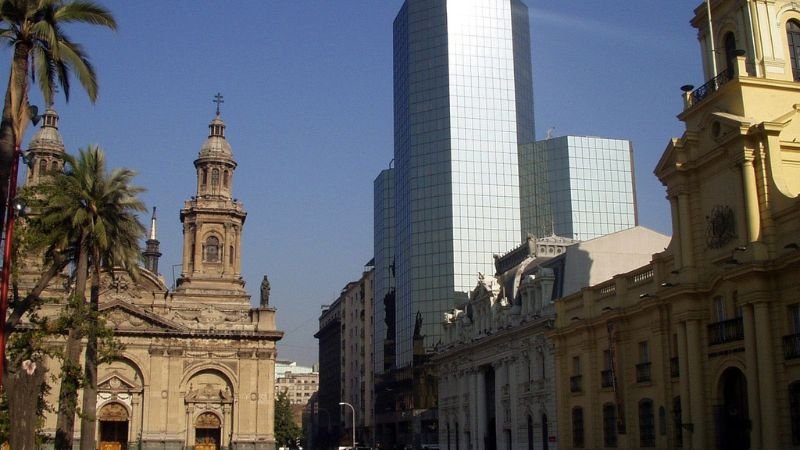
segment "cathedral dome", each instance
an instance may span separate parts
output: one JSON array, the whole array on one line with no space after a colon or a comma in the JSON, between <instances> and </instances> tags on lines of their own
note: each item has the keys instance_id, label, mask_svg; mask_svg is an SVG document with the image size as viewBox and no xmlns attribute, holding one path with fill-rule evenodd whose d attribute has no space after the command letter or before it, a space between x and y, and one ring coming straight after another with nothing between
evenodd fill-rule
<instances>
[{"instance_id":1,"label":"cathedral dome","mask_svg":"<svg viewBox=\"0 0 800 450\"><path fill-rule=\"evenodd\" d=\"M41 150L57 152L65 152L65 147L62 138L58 130L58 121L59 117L55 110L49 107L43 116L43 122L40 128L34 135L29 144L29 150Z\"/></svg>"},{"instance_id":2,"label":"cathedral dome","mask_svg":"<svg viewBox=\"0 0 800 450\"><path fill-rule=\"evenodd\" d=\"M217 115L211 122L209 125L209 136L202 146L199 153L199 158L210 157L219 157L232 158L232 152L230 144L226 140L224 135L225 125L221 118Z\"/></svg>"}]
</instances>

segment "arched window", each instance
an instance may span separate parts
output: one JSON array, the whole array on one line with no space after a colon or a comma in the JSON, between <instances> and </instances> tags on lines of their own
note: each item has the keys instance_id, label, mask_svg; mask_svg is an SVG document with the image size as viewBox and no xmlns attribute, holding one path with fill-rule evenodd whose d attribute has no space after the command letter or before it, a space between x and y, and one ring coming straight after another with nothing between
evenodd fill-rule
<instances>
[{"instance_id":1,"label":"arched window","mask_svg":"<svg viewBox=\"0 0 800 450\"><path fill-rule=\"evenodd\" d=\"M59 163L58 160L54 160L53 162L52 160L50 167L50 171L54 173L58 172L60 169Z\"/></svg>"},{"instance_id":2,"label":"arched window","mask_svg":"<svg viewBox=\"0 0 800 450\"><path fill-rule=\"evenodd\" d=\"M207 184L207 171L206 169L202 169L201 176L201 184L204 188Z\"/></svg>"},{"instance_id":3,"label":"arched window","mask_svg":"<svg viewBox=\"0 0 800 450\"><path fill-rule=\"evenodd\" d=\"M790 412L792 432L792 441L793 445L800 445L800 381L795 381L789 385L789 392Z\"/></svg>"},{"instance_id":4,"label":"arched window","mask_svg":"<svg viewBox=\"0 0 800 450\"><path fill-rule=\"evenodd\" d=\"M655 428L653 402L649 399L642 399L639 403L639 423L640 447L655 447Z\"/></svg>"},{"instance_id":5,"label":"arched window","mask_svg":"<svg viewBox=\"0 0 800 450\"><path fill-rule=\"evenodd\" d=\"M219 262L219 252L220 248L219 244L219 240L216 236L211 236L207 238L205 245L205 262Z\"/></svg>"},{"instance_id":6,"label":"arched window","mask_svg":"<svg viewBox=\"0 0 800 450\"><path fill-rule=\"evenodd\" d=\"M232 265L234 264L234 248L231 244L231 246L229 246L229 264Z\"/></svg>"},{"instance_id":7,"label":"arched window","mask_svg":"<svg viewBox=\"0 0 800 450\"><path fill-rule=\"evenodd\" d=\"M613 448L617 447L618 438L617 431L617 417L615 404L611 403L607 403L603 405L603 422L604 442L604 446L607 447Z\"/></svg>"},{"instance_id":8,"label":"arched window","mask_svg":"<svg viewBox=\"0 0 800 450\"><path fill-rule=\"evenodd\" d=\"M41 177L46 176L48 171L47 166L47 161L43 159L39 161L39 177Z\"/></svg>"},{"instance_id":9,"label":"arched window","mask_svg":"<svg viewBox=\"0 0 800 450\"><path fill-rule=\"evenodd\" d=\"M228 188L229 184L229 170L228 172L227 170L223 172L223 186L226 188Z\"/></svg>"},{"instance_id":10,"label":"arched window","mask_svg":"<svg viewBox=\"0 0 800 450\"><path fill-rule=\"evenodd\" d=\"M796 20L791 20L786 23L787 39L794 81L800 81L800 23Z\"/></svg>"},{"instance_id":11,"label":"arched window","mask_svg":"<svg viewBox=\"0 0 800 450\"><path fill-rule=\"evenodd\" d=\"M578 448L584 448L584 434L583 411L581 407L574 407L572 410L572 435L573 447Z\"/></svg>"},{"instance_id":12,"label":"arched window","mask_svg":"<svg viewBox=\"0 0 800 450\"><path fill-rule=\"evenodd\" d=\"M735 72L736 60L736 41L735 36L731 31L725 35L724 40L724 44L726 64L726 70L728 75L732 77Z\"/></svg>"},{"instance_id":13,"label":"arched window","mask_svg":"<svg viewBox=\"0 0 800 450\"><path fill-rule=\"evenodd\" d=\"M219 185L219 170L217 169L212 169L211 176L211 183L212 189L217 188Z\"/></svg>"}]
</instances>

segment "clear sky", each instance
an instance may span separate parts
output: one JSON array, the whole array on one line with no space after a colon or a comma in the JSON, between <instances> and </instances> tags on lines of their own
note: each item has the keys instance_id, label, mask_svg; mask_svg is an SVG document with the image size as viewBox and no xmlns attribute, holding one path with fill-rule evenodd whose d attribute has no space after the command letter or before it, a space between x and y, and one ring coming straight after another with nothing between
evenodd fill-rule
<instances>
[{"instance_id":1,"label":"clear sky","mask_svg":"<svg viewBox=\"0 0 800 450\"><path fill-rule=\"evenodd\" d=\"M402 0L250 0L235 2L140 0L136 2L101 0L113 12L120 26L116 33L75 24L65 29L70 37L84 44L97 69L101 91L96 105L90 105L75 80L68 105L61 95L56 104L68 152L95 143L106 149L111 167L125 166L137 170L136 183L148 189L143 197L149 208L157 205L162 256L159 267L168 286L173 284L173 266L181 263L180 207L195 191L194 159L207 135L207 126L214 115L213 95L220 91L224 97L222 115L238 166L234 179L234 193L249 211L244 230L243 273L256 303L262 275L268 274L272 287L271 304L277 308L278 327L286 333L277 357L309 365L317 360L316 332L321 305L331 303L348 281L356 280L372 255L372 182L381 169L387 168L393 156L392 71L392 22ZM701 0L614 2L595 0L526 0L531 14L535 114L538 139L554 127L554 135L577 134L631 139L634 145L640 224L670 234L669 208L664 189L651 172L671 137L680 136L683 125L674 117L681 109L680 85L703 84L696 32L688 23ZM2 49L0 63L7 77L10 48Z\"/></svg>"}]
</instances>

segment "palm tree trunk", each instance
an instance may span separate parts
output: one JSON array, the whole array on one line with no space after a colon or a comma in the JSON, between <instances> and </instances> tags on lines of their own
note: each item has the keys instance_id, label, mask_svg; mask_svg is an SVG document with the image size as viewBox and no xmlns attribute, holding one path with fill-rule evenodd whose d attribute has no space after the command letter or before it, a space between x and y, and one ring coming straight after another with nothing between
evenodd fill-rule
<instances>
[{"instance_id":1,"label":"palm tree trunk","mask_svg":"<svg viewBox=\"0 0 800 450\"><path fill-rule=\"evenodd\" d=\"M9 435L9 443L12 449L29 450L34 450L36 442L36 432L39 418L38 413L38 404L45 379L46 369L43 361L39 361L38 366L32 375L20 369L21 361L14 359L8 359L4 365L4 385L9 406L9 421L10 429L15 431ZM63 270L66 265L66 258L59 258L42 276L36 286L23 300L15 302L15 306L6 324L6 341L23 315L30 310L50 281Z\"/></svg>"},{"instance_id":2,"label":"palm tree trunk","mask_svg":"<svg viewBox=\"0 0 800 450\"><path fill-rule=\"evenodd\" d=\"M99 323L98 322L99 298L100 282L99 257L96 253L94 257L94 267L90 292L90 304L88 329L84 371L85 375L85 382L83 390L83 404L81 420L80 450L96 450L96 422L97 386L98 340L97 336Z\"/></svg>"},{"instance_id":3,"label":"palm tree trunk","mask_svg":"<svg viewBox=\"0 0 800 450\"><path fill-rule=\"evenodd\" d=\"M29 374L20 367L22 361L13 361L13 368L10 364L4 366L4 386L9 407L10 430L14 430L9 435L10 448L17 450L36 450L36 430L40 418L38 404L45 380L46 369L43 362L39 362L33 373Z\"/></svg>"},{"instance_id":4,"label":"palm tree trunk","mask_svg":"<svg viewBox=\"0 0 800 450\"><path fill-rule=\"evenodd\" d=\"M12 97L20 98L27 88L28 62L28 56L30 52L30 47L19 42L15 47L11 71L9 78L0 125L0 219L5 217L7 197L8 193L11 165L17 141L21 141L21 135L18 140L14 132L14 119ZM11 95L14 91L18 95Z\"/></svg>"},{"instance_id":5,"label":"palm tree trunk","mask_svg":"<svg viewBox=\"0 0 800 450\"><path fill-rule=\"evenodd\" d=\"M82 344L82 334L78 324L85 313L85 291L88 274L88 257L87 250L83 248L83 243L79 240L77 247L79 251L78 263L76 270L76 285L72 303L73 324L70 328L67 339L65 354L62 367L62 376L59 397L55 444L55 450L72 450L72 445L74 432L78 390L81 382L80 357Z\"/></svg>"}]
</instances>

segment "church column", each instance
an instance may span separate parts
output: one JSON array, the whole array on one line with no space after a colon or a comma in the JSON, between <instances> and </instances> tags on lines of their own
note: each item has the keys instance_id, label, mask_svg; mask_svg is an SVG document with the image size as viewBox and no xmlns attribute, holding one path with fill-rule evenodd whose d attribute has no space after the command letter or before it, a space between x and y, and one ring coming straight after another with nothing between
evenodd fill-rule
<instances>
[{"instance_id":1,"label":"church column","mask_svg":"<svg viewBox=\"0 0 800 450\"><path fill-rule=\"evenodd\" d=\"M133 442L138 440L142 434L141 426L142 426L140 418L142 413L141 408L141 393L131 393L131 414L129 420L129 434L128 441Z\"/></svg>"},{"instance_id":2,"label":"church column","mask_svg":"<svg viewBox=\"0 0 800 450\"><path fill-rule=\"evenodd\" d=\"M203 248L204 244L203 237L198 233L203 229L202 222L196 222L193 232L194 238L194 263L192 268L192 272L196 274L199 270L198 269L203 267L202 260L203 262Z\"/></svg>"},{"instance_id":3,"label":"church column","mask_svg":"<svg viewBox=\"0 0 800 450\"><path fill-rule=\"evenodd\" d=\"M468 403L464 404L465 395L468 395L468 390L466 384L466 374L464 370L458 372L458 395L456 404L458 408L458 417L456 431L456 438L459 443L459 448L468 448L468 444L463 437L464 433L468 428L466 425L466 408L468 407Z\"/></svg>"},{"instance_id":4,"label":"church column","mask_svg":"<svg viewBox=\"0 0 800 450\"><path fill-rule=\"evenodd\" d=\"M223 404L223 424L222 431L223 435L221 438L222 446L225 448L231 445L230 439L232 431L232 404Z\"/></svg>"},{"instance_id":5,"label":"church column","mask_svg":"<svg viewBox=\"0 0 800 450\"><path fill-rule=\"evenodd\" d=\"M746 158L741 165L745 204L746 212L745 210L747 238L748 243L759 241L760 225L760 215L754 167L752 158Z\"/></svg>"},{"instance_id":6,"label":"church column","mask_svg":"<svg viewBox=\"0 0 800 450\"><path fill-rule=\"evenodd\" d=\"M234 238L236 243L235 248L238 253L234 255L235 275L238 276L241 274L241 255L240 255L242 247L241 244L241 226L234 225L233 229L234 233Z\"/></svg>"},{"instance_id":7,"label":"church column","mask_svg":"<svg viewBox=\"0 0 800 450\"><path fill-rule=\"evenodd\" d=\"M229 261L231 260L230 250L234 239L231 234L231 225L227 222L223 227L224 232L223 237L223 242L221 251L222 259L222 274L224 275L228 273L233 271L232 265Z\"/></svg>"},{"instance_id":8,"label":"church column","mask_svg":"<svg viewBox=\"0 0 800 450\"><path fill-rule=\"evenodd\" d=\"M190 275L193 269L191 266L191 254L193 235L193 224L185 224L184 227L183 257L182 274L186 276Z\"/></svg>"},{"instance_id":9,"label":"church column","mask_svg":"<svg viewBox=\"0 0 800 450\"><path fill-rule=\"evenodd\" d=\"M761 423L760 404L754 400L759 398L758 369L756 339L753 304L743 305L742 311L743 315L743 326L745 345L745 356L746 368L747 390L748 399L753 399L748 401L748 413L751 424L751 441L757 448L761 442Z\"/></svg>"},{"instance_id":10,"label":"church column","mask_svg":"<svg viewBox=\"0 0 800 450\"><path fill-rule=\"evenodd\" d=\"M195 444L194 437L194 429L193 416L194 406L190 405L186 405L186 436L185 440L187 448L191 448Z\"/></svg>"},{"instance_id":11,"label":"church column","mask_svg":"<svg viewBox=\"0 0 800 450\"><path fill-rule=\"evenodd\" d=\"M778 410L775 394L776 390L772 340L772 326L769 315L769 304L765 302L759 302L754 305L756 330L758 369L758 379L760 394L763 448L778 448L778 435L776 411ZM747 399L752 402L757 399Z\"/></svg>"}]
</instances>

